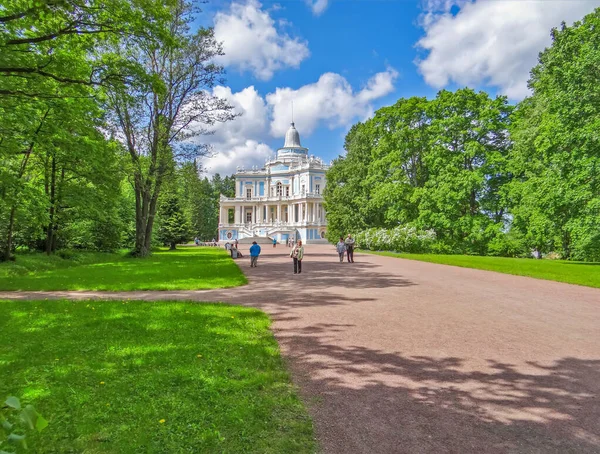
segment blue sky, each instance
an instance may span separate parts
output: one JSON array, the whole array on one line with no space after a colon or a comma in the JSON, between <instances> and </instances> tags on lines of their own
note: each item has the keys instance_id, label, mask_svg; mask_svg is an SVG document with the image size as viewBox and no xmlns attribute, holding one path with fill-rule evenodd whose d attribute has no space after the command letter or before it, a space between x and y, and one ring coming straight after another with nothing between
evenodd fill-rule
<instances>
[{"instance_id":1,"label":"blue sky","mask_svg":"<svg viewBox=\"0 0 600 454\"><path fill-rule=\"evenodd\" d=\"M215 90L215 94L227 98L242 116L233 122L218 127L215 135L207 139L213 146L216 155L204 163L209 172L231 173L239 166L259 165L280 146L291 115L291 101L294 101L296 126L300 133L303 145L309 147L312 154L331 160L343 152L343 140L350 126L369 117L373 111L402 97L421 96L433 97L442 88L454 89L465 86L487 91L492 95L505 94L515 103L528 94L526 83L529 71L536 62L538 53L550 44L550 29L564 21L571 23L600 6L600 0L303 0L278 1L238 0L232 2L220 0L203 5L200 20L204 25L214 26L217 38L223 42L226 56L220 61L227 69L227 85Z\"/></svg>"}]
</instances>

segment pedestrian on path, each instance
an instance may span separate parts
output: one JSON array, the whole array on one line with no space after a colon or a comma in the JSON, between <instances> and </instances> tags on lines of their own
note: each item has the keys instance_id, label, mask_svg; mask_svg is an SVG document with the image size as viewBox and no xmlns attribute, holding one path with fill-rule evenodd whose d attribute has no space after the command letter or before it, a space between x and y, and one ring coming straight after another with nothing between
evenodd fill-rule
<instances>
[{"instance_id":1,"label":"pedestrian on path","mask_svg":"<svg viewBox=\"0 0 600 454\"><path fill-rule=\"evenodd\" d=\"M340 262L341 263L343 262L345 251L346 253L346 247L345 242L343 236L340 236L340 240L339 241L336 245L336 249L338 253Z\"/></svg>"},{"instance_id":2,"label":"pedestrian on path","mask_svg":"<svg viewBox=\"0 0 600 454\"><path fill-rule=\"evenodd\" d=\"M294 266L294 274L300 274L302 271L302 266L301 264L303 259L304 249L302 245L302 241L298 240L297 244L292 249L290 256L293 260Z\"/></svg>"},{"instance_id":3,"label":"pedestrian on path","mask_svg":"<svg viewBox=\"0 0 600 454\"><path fill-rule=\"evenodd\" d=\"M276 248L277 242L276 238L274 238L273 241L273 248Z\"/></svg>"},{"instance_id":4,"label":"pedestrian on path","mask_svg":"<svg viewBox=\"0 0 600 454\"><path fill-rule=\"evenodd\" d=\"M259 254L260 256L261 249L259 245L258 245L256 241L253 241L252 245L250 248L250 255L251 267L256 267L257 265L257 261Z\"/></svg>"},{"instance_id":5,"label":"pedestrian on path","mask_svg":"<svg viewBox=\"0 0 600 454\"><path fill-rule=\"evenodd\" d=\"M347 259L348 263L354 263L353 256L355 241L351 236L352 235L348 234L345 243L347 255Z\"/></svg>"}]
</instances>

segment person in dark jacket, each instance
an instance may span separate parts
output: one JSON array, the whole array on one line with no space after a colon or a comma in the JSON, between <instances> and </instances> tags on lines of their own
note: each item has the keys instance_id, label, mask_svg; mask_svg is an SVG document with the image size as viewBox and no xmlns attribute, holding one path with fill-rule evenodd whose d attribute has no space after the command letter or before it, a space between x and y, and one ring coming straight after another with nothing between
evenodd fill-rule
<instances>
[{"instance_id":1,"label":"person in dark jacket","mask_svg":"<svg viewBox=\"0 0 600 454\"><path fill-rule=\"evenodd\" d=\"M352 235L348 234L346 239L345 242L348 263L354 263L353 256L355 241L351 236Z\"/></svg>"},{"instance_id":2,"label":"person in dark jacket","mask_svg":"<svg viewBox=\"0 0 600 454\"><path fill-rule=\"evenodd\" d=\"M256 241L253 241L252 245L250 248L250 255L251 267L256 267L257 265L257 260L260 254L261 250L260 246L258 245Z\"/></svg>"}]
</instances>

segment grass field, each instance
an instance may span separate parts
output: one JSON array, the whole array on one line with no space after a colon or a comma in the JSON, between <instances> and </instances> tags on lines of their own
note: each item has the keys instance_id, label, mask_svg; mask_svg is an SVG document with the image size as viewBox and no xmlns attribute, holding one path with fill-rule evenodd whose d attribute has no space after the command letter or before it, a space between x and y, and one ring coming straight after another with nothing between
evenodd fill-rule
<instances>
[{"instance_id":1,"label":"grass field","mask_svg":"<svg viewBox=\"0 0 600 454\"><path fill-rule=\"evenodd\" d=\"M65 452L106 453L307 453L316 452L312 424L290 381L270 330L268 317L258 310L225 305L178 302L78 301L0 301L0 401L11 395L18 396L23 404L32 403L50 424L41 434L29 434L30 453Z\"/></svg>"},{"instance_id":2,"label":"grass field","mask_svg":"<svg viewBox=\"0 0 600 454\"><path fill-rule=\"evenodd\" d=\"M542 260L478 256L448 255L418 254L410 254L387 252L362 251L374 254L455 266L493 271L509 274L525 276L586 286L600 288L600 263L573 262L554 260Z\"/></svg>"},{"instance_id":3,"label":"grass field","mask_svg":"<svg viewBox=\"0 0 600 454\"><path fill-rule=\"evenodd\" d=\"M80 252L65 260L57 255L49 257L41 253L17 255L16 262L0 263L0 290L46 291L75 290L131 291L136 290L189 290L234 287L247 283L246 278L224 249L216 248L184 247L173 251L163 250L153 253L150 257L142 259L129 257L124 253L116 254Z\"/></svg>"}]
</instances>

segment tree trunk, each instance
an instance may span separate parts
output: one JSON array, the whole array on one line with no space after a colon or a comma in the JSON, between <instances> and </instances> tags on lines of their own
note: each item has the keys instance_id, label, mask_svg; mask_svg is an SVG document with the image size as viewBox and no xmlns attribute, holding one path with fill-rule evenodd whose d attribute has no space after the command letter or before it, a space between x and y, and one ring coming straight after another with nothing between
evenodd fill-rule
<instances>
[{"instance_id":1,"label":"tree trunk","mask_svg":"<svg viewBox=\"0 0 600 454\"><path fill-rule=\"evenodd\" d=\"M136 237L134 250L132 251L132 255L139 257L144 257L149 256L150 248L146 246L147 208L148 202L147 197L147 193L142 182L142 177L141 172L136 172L135 177L135 184L134 184L136 203L136 209L135 213L136 221Z\"/></svg>"},{"instance_id":2,"label":"tree trunk","mask_svg":"<svg viewBox=\"0 0 600 454\"><path fill-rule=\"evenodd\" d=\"M8 227L6 235L6 241L4 245L5 249L4 251L0 250L0 262L10 260L12 259L12 247L14 225L17 203L18 193L18 189L15 189L14 198L12 202ZM20 181L24 174L30 157L36 143L36 139L50 111L49 107L40 121L39 125L34 133L33 138L29 145L28 149L24 151L24 156L16 179Z\"/></svg>"},{"instance_id":3,"label":"tree trunk","mask_svg":"<svg viewBox=\"0 0 600 454\"><path fill-rule=\"evenodd\" d=\"M53 251L55 224L55 207L56 199L55 201L56 187L56 162L55 157L53 154L51 157L51 166L50 187L49 189L50 193L50 197L49 220L47 231L46 246L46 254L51 255Z\"/></svg>"},{"instance_id":4,"label":"tree trunk","mask_svg":"<svg viewBox=\"0 0 600 454\"><path fill-rule=\"evenodd\" d=\"M13 205L10 212L8 229L7 234L7 238L4 251L0 251L0 261L7 261L13 259L12 252L12 238L14 226L14 222L16 209L16 205Z\"/></svg>"},{"instance_id":5,"label":"tree trunk","mask_svg":"<svg viewBox=\"0 0 600 454\"><path fill-rule=\"evenodd\" d=\"M175 242L171 242L170 245L170 250L176 250L176 244Z\"/></svg>"}]
</instances>

